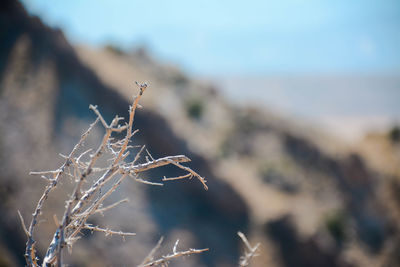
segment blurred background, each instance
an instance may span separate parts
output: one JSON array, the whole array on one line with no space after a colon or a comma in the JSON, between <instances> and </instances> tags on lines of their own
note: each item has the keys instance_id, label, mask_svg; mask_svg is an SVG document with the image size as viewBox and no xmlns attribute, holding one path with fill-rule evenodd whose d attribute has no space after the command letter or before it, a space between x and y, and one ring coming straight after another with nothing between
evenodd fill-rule
<instances>
[{"instance_id":1,"label":"blurred background","mask_svg":"<svg viewBox=\"0 0 400 267\"><path fill-rule=\"evenodd\" d=\"M97 104L107 120L117 114L126 116L129 103L136 92L134 81L147 81L150 87L143 98L143 109L138 112L135 127L141 130L134 143L146 145L154 157L183 154L193 159L190 166L208 179L210 190L205 192L197 181L178 182L155 188L128 181L111 197L114 201L128 196L132 201L102 216L95 217L91 223L138 233L124 242L118 237L105 237L101 234L85 235L66 259L69 266L122 266L139 264L162 235L167 238L162 253L169 252L177 237L183 247L210 247L210 252L172 262L174 266L235 266L244 250L235 232L243 231L252 243L261 242L260 255L254 259L252 266L400 266L400 3L396 1L253 1L94 1L3 0L0 6L0 165L0 266L19 266L24 264L25 237L17 217L18 208L27 222L46 184L40 178L28 176L29 171L56 169L63 160L57 153L67 154L95 117L88 108L89 104ZM62 216L66 191L71 184L65 179L64 188L53 193L43 213L42 224L37 236L39 255L43 257L55 228L52 215ZM177 176L176 169L166 168L148 175L155 181L163 176ZM99 127L87 144L96 144L103 135Z\"/></svg>"}]
</instances>

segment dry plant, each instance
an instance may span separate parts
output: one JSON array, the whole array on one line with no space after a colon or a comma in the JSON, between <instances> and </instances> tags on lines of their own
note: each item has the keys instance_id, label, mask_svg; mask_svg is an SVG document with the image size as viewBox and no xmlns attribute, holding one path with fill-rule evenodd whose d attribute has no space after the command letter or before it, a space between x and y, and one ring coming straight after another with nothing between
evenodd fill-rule
<instances>
[{"instance_id":1,"label":"dry plant","mask_svg":"<svg viewBox=\"0 0 400 267\"><path fill-rule=\"evenodd\" d=\"M250 262L250 260L254 257L258 255L257 252L260 245L260 243L258 243L254 246L251 246L245 235L241 232L237 232L238 235L241 239L245 246L245 250L243 256L240 257L239 262L239 267L249 266Z\"/></svg>"},{"instance_id":2,"label":"dry plant","mask_svg":"<svg viewBox=\"0 0 400 267\"><path fill-rule=\"evenodd\" d=\"M137 267L145 267L156 266L161 264L163 266L167 266L170 261L172 259L188 255L201 253L209 250L208 248L204 249L191 249L184 251L177 251L177 246L179 242L179 238L175 243L172 252L172 254L167 254L169 255L162 256L158 259L154 260L154 255L161 246L162 240L163 242L163 237L161 237L157 244L151 251L141 264Z\"/></svg>"},{"instance_id":3,"label":"dry plant","mask_svg":"<svg viewBox=\"0 0 400 267\"><path fill-rule=\"evenodd\" d=\"M164 183L157 183L142 179L138 175L142 172L163 166L171 164L185 171L185 175L168 178L164 177L161 182L166 182L172 180L197 178L202 184L205 190L207 190L206 180L196 172L182 164L191 160L183 155L170 156L154 159L143 145L136 153L132 161L128 161L128 156L134 147L130 145L131 138L139 131L133 131L133 124L136 109L141 107L139 101L147 87L147 83L141 84L136 83L139 88L139 92L129 109L129 118L127 123L120 125L123 118L116 116L108 125L96 106L90 105L90 109L96 114L97 118L83 134L68 156L63 156L65 160L61 167L53 171L31 172L32 175L38 175L47 180L48 184L39 200L33 214L28 229L20 213L19 214L24 230L28 238L26 246L25 257L28 266L39 266L36 249L35 232L39 223L38 218L50 193L59 183L61 178L66 176L72 177L75 186L66 203L66 207L61 222L54 216L57 227L43 260L42 266L56 266L61 267L63 263L63 249L67 246L70 252L73 245L80 237L84 229L101 232L107 235L134 236L135 233L116 231L99 227L87 223L90 216L111 209L126 201L126 198L104 208L102 204L121 184L124 179L129 176L135 181L149 185L162 186ZM154 254L161 244L161 239L157 246L153 249L140 266L153 266L161 264L167 264L171 259L183 256L204 252L209 249L189 249L185 251L177 251L178 240L173 248L172 253L154 261ZM81 153L77 153L82 150L84 142L94 127L99 121L105 129L104 137L96 150L89 149ZM108 166L104 167L95 166L99 159L106 155L110 157ZM136 163L145 149L147 153L146 163ZM125 132L125 138L112 137ZM93 183L89 183L89 176L93 178Z\"/></svg>"}]
</instances>

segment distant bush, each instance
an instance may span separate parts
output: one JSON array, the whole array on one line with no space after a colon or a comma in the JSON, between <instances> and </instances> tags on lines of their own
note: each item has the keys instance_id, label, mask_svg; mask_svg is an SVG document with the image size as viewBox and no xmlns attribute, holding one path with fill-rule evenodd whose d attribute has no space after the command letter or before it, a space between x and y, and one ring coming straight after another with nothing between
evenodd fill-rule
<instances>
[{"instance_id":1,"label":"distant bush","mask_svg":"<svg viewBox=\"0 0 400 267\"><path fill-rule=\"evenodd\" d=\"M114 45L109 44L105 46L104 49L117 55L125 55L126 53L120 48Z\"/></svg>"},{"instance_id":2,"label":"distant bush","mask_svg":"<svg viewBox=\"0 0 400 267\"><path fill-rule=\"evenodd\" d=\"M259 175L260 175L263 182L268 184L278 189L279 190L292 194L298 192L299 189L297 184L293 182L294 178L287 177L277 168L271 165L264 165L260 167L259 171Z\"/></svg>"},{"instance_id":3,"label":"distant bush","mask_svg":"<svg viewBox=\"0 0 400 267\"><path fill-rule=\"evenodd\" d=\"M193 98L189 100L185 103L186 112L189 118L198 120L202 118L204 112L205 106L204 102L201 99L197 98Z\"/></svg>"},{"instance_id":4,"label":"distant bush","mask_svg":"<svg viewBox=\"0 0 400 267\"><path fill-rule=\"evenodd\" d=\"M394 143L396 143L400 142L400 127L398 126L393 127L391 130L390 130L388 135L390 140Z\"/></svg>"},{"instance_id":5,"label":"distant bush","mask_svg":"<svg viewBox=\"0 0 400 267\"><path fill-rule=\"evenodd\" d=\"M339 245L343 243L347 237L346 232L346 226L347 222L346 217L344 213L340 211L337 211L327 216L325 222L325 226L327 230L329 233Z\"/></svg>"},{"instance_id":6,"label":"distant bush","mask_svg":"<svg viewBox=\"0 0 400 267\"><path fill-rule=\"evenodd\" d=\"M180 72L176 73L173 77L173 82L176 86L181 87L186 86L189 82L188 78L183 74L183 73Z\"/></svg>"}]
</instances>

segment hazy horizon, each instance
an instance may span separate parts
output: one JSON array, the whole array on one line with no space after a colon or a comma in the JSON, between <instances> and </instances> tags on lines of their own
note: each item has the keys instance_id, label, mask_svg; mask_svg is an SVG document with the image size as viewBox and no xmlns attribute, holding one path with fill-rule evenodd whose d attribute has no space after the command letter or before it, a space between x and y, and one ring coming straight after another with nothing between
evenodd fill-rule
<instances>
[{"instance_id":1,"label":"hazy horizon","mask_svg":"<svg viewBox=\"0 0 400 267\"><path fill-rule=\"evenodd\" d=\"M283 116L308 121L331 132L335 135L342 137L349 141L355 141L368 131L381 131L400 124L400 75L330 75L273 75L261 77L227 76L210 80L219 87L224 95L237 104L246 105L254 105L268 109Z\"/></svg>"}]
</instances>

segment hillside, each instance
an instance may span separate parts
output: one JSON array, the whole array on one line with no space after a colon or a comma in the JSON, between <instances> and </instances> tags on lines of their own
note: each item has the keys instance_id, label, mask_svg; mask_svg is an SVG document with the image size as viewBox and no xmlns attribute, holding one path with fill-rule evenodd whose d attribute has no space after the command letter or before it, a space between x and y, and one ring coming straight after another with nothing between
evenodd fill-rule
<instances>
[{"instance_id":1,"label":"hillside","mask_svg":"<svg viewBox=\"0 0 400 267\"><path fill-rule=\"evenodd\" d=\"M98 234L79 240L67 264L74 266L98 266L139 264L162 234L166 237L166 245L180 237L182 244L193 247L210 247L210 253L176 262L174 266L235 266L241 253L241 246L236 235L237 230L244 231L253 242L262 242L261 255L254 260L255 266L397 266L400 262L394 255L400 250L398 216L393 211L400 207L394 195L399 192L386 189L399 181L374 166L370 167L361 155L338 149L339 143L301 125L254 107L242 108L228 102L218 94L218 84L210 84L189 78L179 68L159 63L143 49L127 52L111 47L98 49L82 46L72 47L60 31L44 26L38 18L30 17L19 3L14 1L3 1L0 5L0 56L0 169L1 211L0 225L0 258L2 265L24 265L23 257L25 238L16 213L17 208L28 219L45 185L44 181L27 175L30 170L44 170L56 168L63 158L58 158L58 153L68 153L80 134L95 117L88 108L89 104L97 104L108 121L115 113L126 117L129 103L135 89L133 81L149 81L150 87L135 120L135 127L141 131L135 142L145 144L154 157L178 154L185 154L192 159L190 166L207 178L210 191L202 191L200 185L194 181L171 183L159 189L128 181L114 198L130 197L131 201L97 220L105 225L134 231L139 234L123 243L118 237L106 238ZM64 192L55 192L51 197L52 206L46 207L39 243L41 259L49 241L49 235L55 228L51 215L60 213L64 203L60 197ZM150 174L151 178L177 175L173 170L166 168ZM101 133L97 132L91 142L97 142Z\"/></svg>"},{"instance_id":2,"label":"hillside","mask_svg":"<svg viewBox=\"0 0 400 267\"><path fill-rule=\"evenodd\" d=\"M146 80L154 80L157 88L157 93L148 104L163 115L167 120L176 134L186 140L193 148L211 161L220 178L233 186L249 205L251 227L255 238L266 234L264 248L265 258L259 264L275 265L275 259L266 248L277 247L279 252L285 260L285 254L292 253L295 260L282 261L284 265L293 266L294 262L302 262L305 266L322 264L321 261L335 266L348 265L379 265L388 260L380 255L385 249L385 240L391 231L396 217L389 214L393 203L385 198L386 178L375 166L369 167L361 155L350 152L338 141L304 125L292 121L253 107L240 108L228 103L218 95L218 90L200 82L187 79L184 85L175 78L183 76L176 69L170 68L168 75L158 78L151 71L169 67L152 62L148 55L142 53L122 54L110 49L96 50L87 47L79 46L77 52L82 61L93 69L103 81L123 94L129 93L129 88L118 85L122 77L112 74L114 70L139 73ZM285 236L276 236L268 230L276 224L292 233L293 244L289 246ZM203 111L200 118L188 116L188 104L194 101L200 103ZM304 244L316 248L304 254L298 252ZM141 61L141 57L148 58L146 62ZM166 107L166 101L174 103Z\"/></svg>"}]
</instances>

